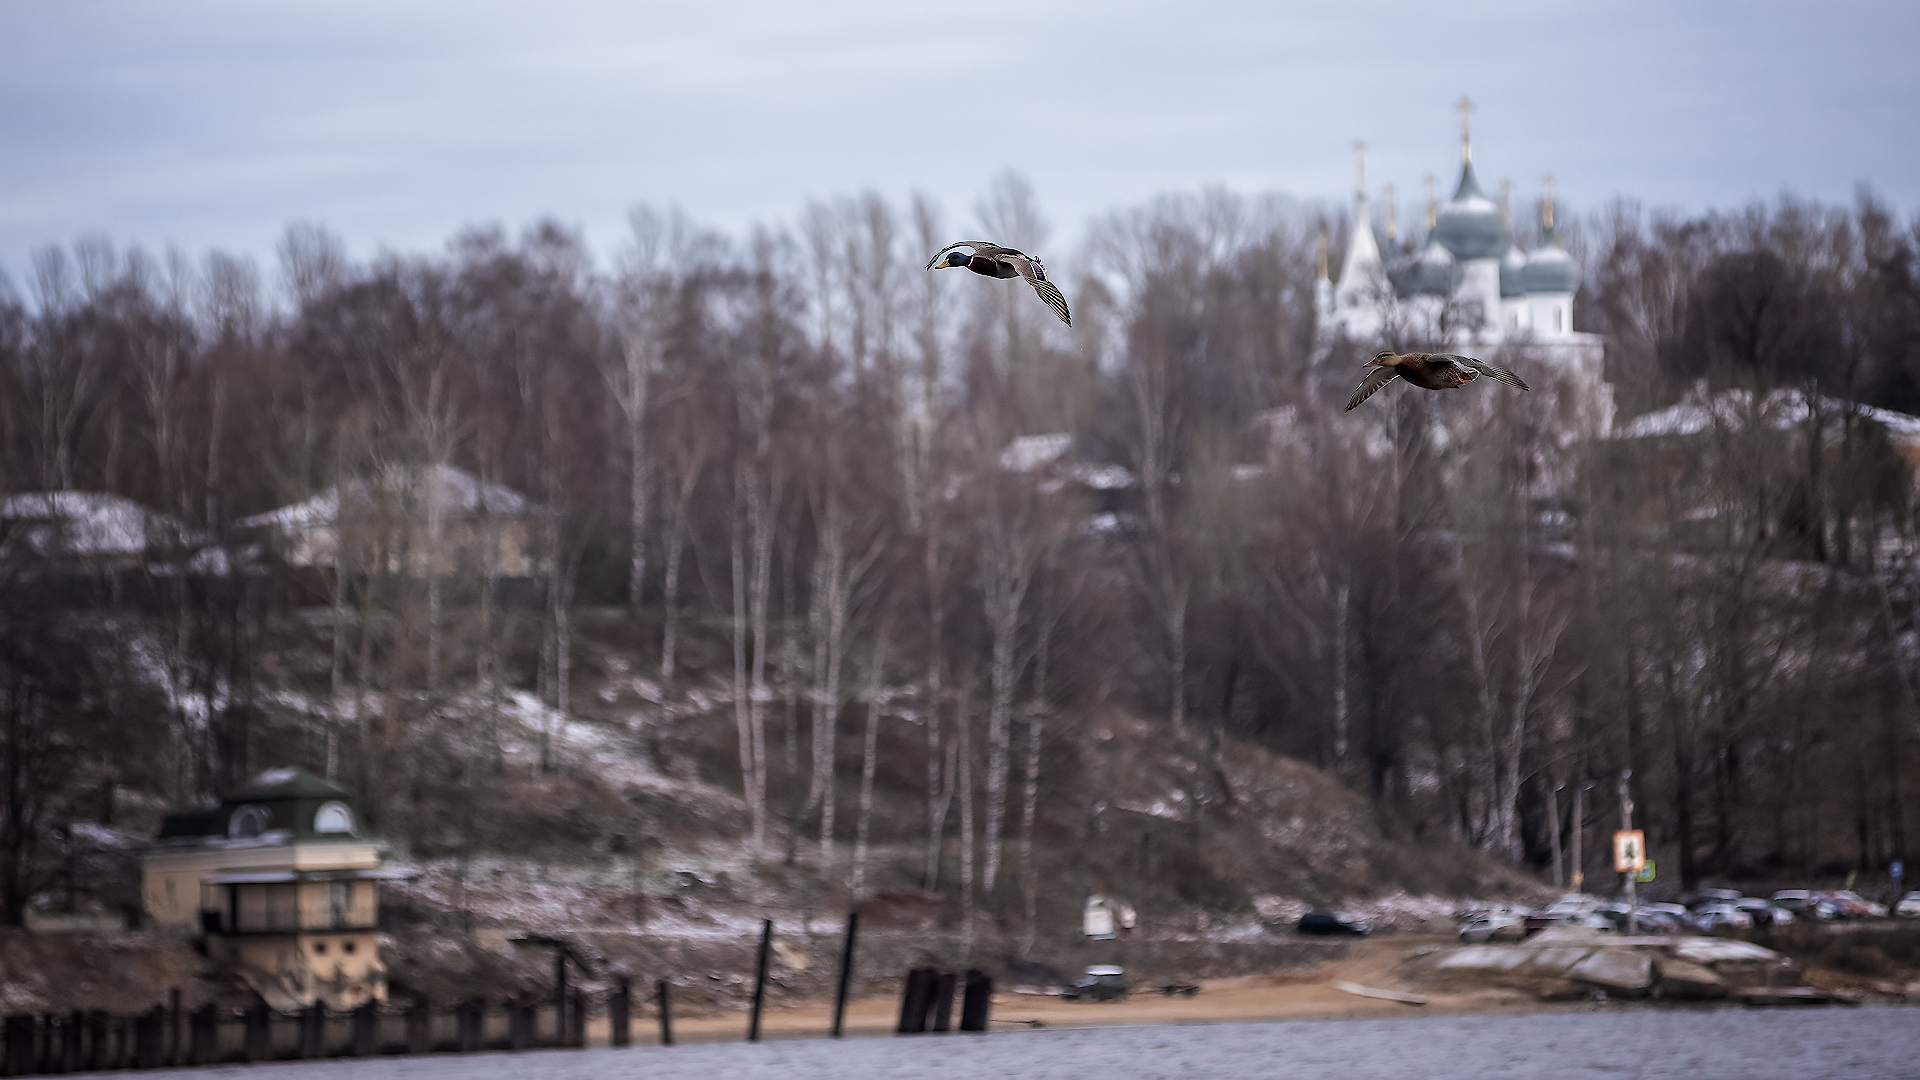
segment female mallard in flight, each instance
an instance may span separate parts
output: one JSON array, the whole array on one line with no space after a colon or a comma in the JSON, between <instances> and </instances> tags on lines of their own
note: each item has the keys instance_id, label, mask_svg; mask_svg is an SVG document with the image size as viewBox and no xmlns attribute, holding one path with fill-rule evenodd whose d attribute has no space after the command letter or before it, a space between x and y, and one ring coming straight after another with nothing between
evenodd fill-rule
<instances>
[{"instance_id":1,"label":"female mallard in flight","mask_svg":"<svg viewBox=\"0 0 1920 1080\"><path fill-rule=\"evenodd\" d=\"M1531 388L1510 371L1479 360L1458 355L1421 353L1395 354L1389 350L1377 353L1363 368L1373 368L1356 389L1344 411L1351 411L1397 376L1419 387L1434 390L1443 390L1465 385L1483 374L1525 391Z\"/></svg>"},{"instance_id":2,"label":"female mallard in flight","mask_svg":"<svg viewBox=\"0 0 1920 1080\"><path fill-rule=\"evenodd\" d=\"M1047 278L1042 260L1014 249L983 241L960 241L938 251L927 265L927 269L964 267L979 275L999 278L1022 277L1031 285L1039 296L1067 326L1072 326L1070 312L1065 297ZM972 247L971 255L954 249L961 247Z\"/></svg>"}]
</instances>

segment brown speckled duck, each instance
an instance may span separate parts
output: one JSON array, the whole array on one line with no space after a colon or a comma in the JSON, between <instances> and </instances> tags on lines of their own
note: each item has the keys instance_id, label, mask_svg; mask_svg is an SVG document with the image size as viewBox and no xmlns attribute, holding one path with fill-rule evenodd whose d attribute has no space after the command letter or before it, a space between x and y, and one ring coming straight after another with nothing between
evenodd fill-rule
<instances>
[{"instance_id":1,"label":"brown speckled duck","mask_svg":"<svg viewBox=\"0 0 1920 1080\"><path fill-rule=\"evenodd\" d=\"M1464 385L1484 375L1525 391L1531 388L1510 371L1476 359L1452 354L1414 353L1398 354L1382 350L1362 367L1373 368L1356 389L1344 411L1351 411L1397 376L1414 385L1431 390L1450 389Z\"/></svg>"}]
</instances>

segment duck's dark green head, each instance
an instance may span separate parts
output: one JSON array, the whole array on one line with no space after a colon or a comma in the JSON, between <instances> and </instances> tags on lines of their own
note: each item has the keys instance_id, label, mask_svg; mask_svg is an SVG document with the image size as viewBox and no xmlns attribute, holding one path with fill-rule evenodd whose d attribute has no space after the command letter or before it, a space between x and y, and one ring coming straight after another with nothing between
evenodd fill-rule
<instances>
[{"instance_id":1,"label":"duck's dark green head","mask_svg":"<svg viewBox=\"0 0 1920 1080\"><path fill-rule=\"evenodd\" d=\"M970 255L959 251L952 251L947 254L944 259L936 264L935 268L957 268L967 266L970 260Z\"/></svg>"}]
</instances>

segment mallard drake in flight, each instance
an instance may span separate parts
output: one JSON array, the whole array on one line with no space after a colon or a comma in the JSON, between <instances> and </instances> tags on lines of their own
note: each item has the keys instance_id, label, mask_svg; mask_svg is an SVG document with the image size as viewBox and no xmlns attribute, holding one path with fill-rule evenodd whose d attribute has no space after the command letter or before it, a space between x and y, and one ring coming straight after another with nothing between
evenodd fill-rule
<instances>
[{"instance_id":1,"label":"mallard drake in flight","mask_svg":"<svg viewBox=\"0 0 1920 1080\"><path fill-rule=\"evenodd\" d=\"M1450 354L1412 353L1404 355L1382 350L1362 367L1372 369L1361 382L1343 411L1351 411L1397 376L1425 389L1441 390L1459 387L1485 375L1525 391L1531 388L1510 371L1476 359Z\"/></svg>"},{"instance_id":2,"label":"mallard drake in flight","mask_svg":"<svg viewBox=\"0 0 1920 1080\"><path fill-rule=\"evenodd\" d=\"M998 278L1022 277L1031 285L1039 296L1065 324L1072 326L1068 305L1062 293L1047 278L1042 261L1015 249L983 241L968 240L955 243L937 252L927 265L928 269L964 267L979 275ZM973 248L971 254L955 250L962 247Z\"/></svg>"}]
</instances>

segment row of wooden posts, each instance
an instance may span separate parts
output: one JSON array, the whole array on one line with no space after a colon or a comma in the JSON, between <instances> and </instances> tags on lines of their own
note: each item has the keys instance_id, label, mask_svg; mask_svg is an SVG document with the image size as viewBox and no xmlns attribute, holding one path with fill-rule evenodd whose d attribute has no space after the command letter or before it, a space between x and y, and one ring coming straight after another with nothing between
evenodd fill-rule
<instances>
[{"instance_id":1,"label":"row of wooden posts","mask_svg":"<svg viewBox=\"0 0 1920 1080\"><path fill-rule=\"evenodd\" d=\"M7 1076L318 1058L585 1046L588 1012L603 999L610 1046L631 1046L636 1002L632 982L622 977L612 990L594 993L568 985L564 949L556 959L556 992L550 1001L521 997L497 1003L474 999L440 1007L422 997L401 1009L370 1003L342 1014L317 1005L291 1013L275 1012L262 1003L243 1009L210 1004L187 1012L176 989L170 1003L130 1016L94 1011L7 1015L0 1027L0 1075ZM949 1031L957 975L918 967L906 976L898 1033ZM960 1031L986 1031L992 980L971 969L965 974ZM849 915L829 1035L842 1037L857 933L858 916ZM766 920L759 944L747 1040L760 1041L773 922ZM661 1046L674 1044L671 985L661 978L653 990Z\"/></svg>"}]
</instances>

